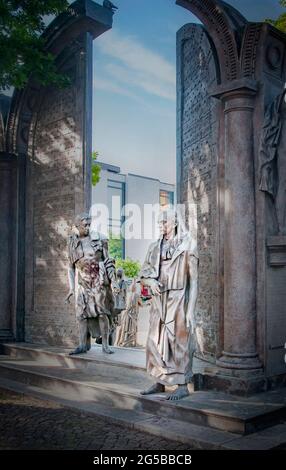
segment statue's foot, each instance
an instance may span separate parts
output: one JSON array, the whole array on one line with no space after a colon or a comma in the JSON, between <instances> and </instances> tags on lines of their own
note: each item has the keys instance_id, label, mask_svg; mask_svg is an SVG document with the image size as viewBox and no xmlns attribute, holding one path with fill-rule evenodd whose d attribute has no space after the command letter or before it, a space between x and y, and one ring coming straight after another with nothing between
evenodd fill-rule
<instances>
[{"instance_id":1,"label":"statue's foot","mask_svg":"<svg viewBox=\"0 0 286 470\"><path fill-rule=\"evenodd\" d=\"M167 395L166 399L168 400L175 401L180 400L183 398L188 396L189 394L188 388L187 385L179 385L177 389L173 392Z\"/></svg>"},{"instance_id":2,"label":"statue's foot","mask_svg":"<svg viewBox=\"0 0 286 470\"><path fill-rule=\"evenodd\" d=\"M102 346L102 349L103 353L109 354L113 354L115 352L112 350L107 346Z\"/></svg>"},{"instance_id":3,"label":"statue's foot","mask_svg":"<svg viewBox=\"0 0 286 470\"><path fill-rule=\"evenodd\" d=\"M141 395L147 395L152 394L161 393L165 391L165 387L164 385L159 383L156 383L149 388L145 390L140 392Z\"/></svg>"},{"instance_id":4,"label":"statue's foot","mask_svg":"<svg viewBox=\"0 0 286 470\"><path fill-rule=\"evenodd\" d=\"M87 352L87 348L85 348L78 346L75 350L69 353L69 355L73 355L86 353Z\"/></svg>"}]
</instances>

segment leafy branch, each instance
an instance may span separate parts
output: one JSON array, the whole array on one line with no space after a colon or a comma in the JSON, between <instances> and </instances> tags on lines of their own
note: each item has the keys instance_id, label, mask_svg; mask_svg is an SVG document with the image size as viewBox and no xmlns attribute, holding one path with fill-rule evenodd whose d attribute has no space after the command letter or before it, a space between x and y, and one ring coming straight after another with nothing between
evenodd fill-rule
<instances>
[{"instance_id":1,"label":"leafy branch","mask_svg":"<svg viewBox=\"0 0 286 470\"><path fill-rule=\"evenodd\" d=\"M97 164L96 161L98 157L99 153L96 151L97 152L92 152L92 185L95 186L100 180L100 173L101 169L100 165Z\"/></svg>"},{"instance_id":2,"label":"leafy branch","mask_svg":"<svg viewBox=\"0 0 286 470\"><path fill-rule=\"evenodd\" d=\"M270 24L278 29L283 32L286 33L286 12L284 13L283 13L276 19L265 19L265 22ZM286 0L280 0L279 2L282 7L286 8Z\"/></svg>"},{"instance_id":3,"label":"leafy branch","mask_svg":"<svg viewBox=\"0 0 286 470\"><path fill-rule=\"evenodd\" d=\"M59 73L56 68L55 59L53 55L45 50L45 43L41 35L45 29L46 25L44 20L46 15L58 15L67 9L69 5L68 0L0 0L0 91L8 88L12 86L16 88L23 88L27 83L32 74L42 85L47 85L52 84L61 87L67 86L70 82L69 78Z\"/></svg>"}]
</instances>

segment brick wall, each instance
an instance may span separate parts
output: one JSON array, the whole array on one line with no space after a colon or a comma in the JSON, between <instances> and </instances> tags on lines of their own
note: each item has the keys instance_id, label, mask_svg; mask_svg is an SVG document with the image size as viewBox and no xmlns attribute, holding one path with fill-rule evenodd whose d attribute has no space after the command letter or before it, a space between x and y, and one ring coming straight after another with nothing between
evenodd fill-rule
<instances>
[{"instance_id":1,"label":"brick wall","mask_svg":"<svg viewBox=\"0 0 286 470\"><path fill-rule=\"evenodd\" d=\"M86 136L86 63L87 57L79 51L66 64L66 72L71 77L72 85L65 89L50 88L41 95L41 105L33 126L27 172L26 287L25 341L29 342L71 346L77 343L78 334L75 318L74 302L69 306L63 303L69 289L67 275L67 240L75 215L83 211L88 204L85 183L86 174L85 159L86 142L91 136ZM92 60L89 56L90 63L91 67Z\"/></svg>"}]
</instances>

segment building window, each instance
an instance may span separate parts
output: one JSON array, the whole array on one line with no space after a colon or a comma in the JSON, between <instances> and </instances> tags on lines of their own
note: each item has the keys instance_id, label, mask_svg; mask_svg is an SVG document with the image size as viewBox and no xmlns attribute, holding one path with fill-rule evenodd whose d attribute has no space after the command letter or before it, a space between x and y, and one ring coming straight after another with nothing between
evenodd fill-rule
<instances>
[{"instance_id":1,"label":"building window","mask_svg":"<svg viewBox=\"0 0 286 470\"><path fill-rule=\"evenodd\" d=\"M168 205L173 205L174 203L174 193L170 191L162 190L160 190L160 206L162 207Z\"/></svg>"},{"instance_id":2,"label":"building window","mask_svg":"<svg viewBox=\"0 0 286 470\"><path fill-rule=\"evenodd\" d=\"M109 248L110 256L117 258L125 258L125 244L124 235L122 232L122 227L124 220L122 215L123 211L122 210L125 204L125 183L117 181L112 180L108 180L108 199L109 221Z\"/></svg>"}]
</instances>

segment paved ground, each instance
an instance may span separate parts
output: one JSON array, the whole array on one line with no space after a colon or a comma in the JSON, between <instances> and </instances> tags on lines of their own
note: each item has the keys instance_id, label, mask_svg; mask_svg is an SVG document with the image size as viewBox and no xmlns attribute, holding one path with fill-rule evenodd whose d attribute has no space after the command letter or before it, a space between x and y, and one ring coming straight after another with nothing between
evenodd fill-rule
<instances>
[{"instance_id":1,"label":"paved ground","mask_svg":"<svg viewBox=\"0 0 286 470\"><path fill-rule=\"evenodd\" d=\"M115 424L111 424L98 418L90 417L79 412L67 409L55 403L21 395L0 389L0 421L1 425L0 442L0 449L12 449L65 450L71 449L76 450L128 450L190 450L188 446L136 431L131 430Z\"/></svg>"}]
</instances>

